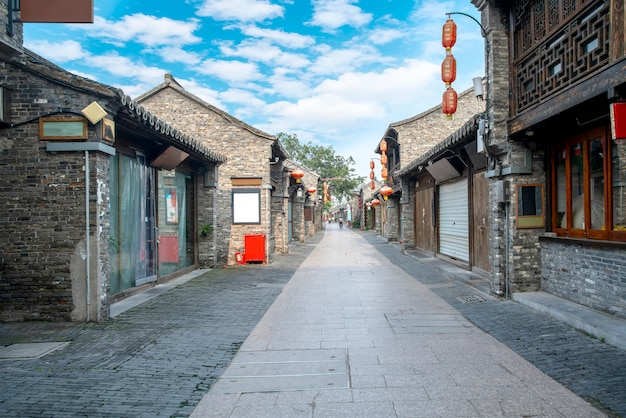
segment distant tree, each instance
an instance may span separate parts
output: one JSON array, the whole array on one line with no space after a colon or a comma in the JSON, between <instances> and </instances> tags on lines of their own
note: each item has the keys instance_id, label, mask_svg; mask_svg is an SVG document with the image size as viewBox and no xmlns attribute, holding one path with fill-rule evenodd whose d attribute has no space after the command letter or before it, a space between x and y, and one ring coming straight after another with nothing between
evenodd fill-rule
<instances>
[{"instance_id":1,"label":"distant tree","mask_svg":"<svg viewBox=\"0 0 626 418\"><path fill-rule=\"evenodd\" d=\"M360 184L364 183L365 178L357 176L354 168L355 162L351 156L345 157L336 154L332 146L324 147L310 143L305 144L301 144L296 135L281 132L276 135L295 162L304 166L316 173L322 178L343 178L343 180L333 180L328 182L331 186L331 196L342 202L344 198L349 199L351 192L357 190Z\"/></svg>"}]
</instances>

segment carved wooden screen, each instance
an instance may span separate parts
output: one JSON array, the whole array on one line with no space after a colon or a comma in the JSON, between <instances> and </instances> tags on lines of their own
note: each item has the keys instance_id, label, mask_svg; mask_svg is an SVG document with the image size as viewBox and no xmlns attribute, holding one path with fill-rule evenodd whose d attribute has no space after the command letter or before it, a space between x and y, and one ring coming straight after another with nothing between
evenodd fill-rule
<instances>
[{"instance_id":1,"label":"carved wooden screen","mask_svg":"<svg viewBox=\"0 0 626 418\"><path fill-rule=\"evenodd\" d=\"M610 2L603 0L524 0L516 3L512 44L513 61L512 66L513 88L512 117L541 101L579 81L609 63L609 40Z\"/></svg>"}]
</instances>

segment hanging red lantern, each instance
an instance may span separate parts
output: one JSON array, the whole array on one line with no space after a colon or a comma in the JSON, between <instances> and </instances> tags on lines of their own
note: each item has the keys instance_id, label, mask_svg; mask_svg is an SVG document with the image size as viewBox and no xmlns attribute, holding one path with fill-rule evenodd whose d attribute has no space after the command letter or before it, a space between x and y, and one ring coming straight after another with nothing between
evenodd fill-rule
<instances>
[{"instance_id":1,"label":"hanging red lantern","mask_svg":"<svg viewBox=\"0 0 626 418\"><path fill-rule=\"evenodd\" d=\"M312 194L316 192L317 191L316 187L309 187L307 191L308 191L308 193Z\"/></svg>"},{"instance_id":2,"label":"hanging red lantern","mask_svg":"<svg viewBox=\"0 0 626 418\"><path fill-rule=\"evenodd\" d=\"M301 182L301 178L304 176L304 172L301 170L296 168L292 171L291 175L296 181L296 183L300 183Z\"/></svg>"},{"instance_id":3,"label":"hanging red lantern","mask_svg":"<svg viewBox=\"0 0 626 418\"><path fill-rule=\"evenodd\" d=\"M388 170L386 166L384 166L381 171L381 176L383 180L386 180L388 176Z\"/></svg>"},{"instance_id":4,"label":"hanging red lantern","mask_svg":"<svg viewBox=\"0 0 626 418\"><path fill-rule=\"evenodd\" d=\"M373 180L374 180L375 176L374 171L371 171L370 174L370 179Z\"/></svg>"},{"instance_id":5,"label":"hanging red lantern","mask_svg":"<svg viewBox=\"0 0 626 418\"><path fill-rule=\"evenodd\" d=\"M381 203L379 199L374 199L371 201L371 205L373 206L377 206L381 204L379 203Z\"/></svg>"},{"instance_id":6,"label":"hanging red lantern","mask_svg":"<svg viewBox=\"0 0 626 418\"><path fill-rule=\"evenodd\" d=\"M443 26L442 31L442 45L446 50L446 52L449 52L456 42L457 28L455 22L451 19L449 17Z\"/></svg>"},{"instance_id":7,"label":"hanging red lantern","mask_svg":"<svg viewBox=\"0 0 626 418\"><path fill-rule=\"evenodd\" d=\"M382 165L386 165L388 160L387 155L383 153L380 158L380 161Z\"/></svg>"},{"instance_id":8,"label":"hanging red lantern","mask_svg":"<svg viewBox=\"0 0 626 418\"><path fill-rule=\"evenodd\" d=\"M452 120L452 115L456 112L457 106L457 101L458 99L457 94L452 87L448 87L443 94L442 106L442 110L448 120Z\"/></svg>"},{"instance_id":9,"label":"hanging red lantern","mask_svg":"<svg viewBox=\"0 0 626 418\"><path fill-rule=\"evenodd\" d=\"M383 197L384 200L387 200L390 195L393 194L393 189L390 187L386 185L380 189L380 193Z\"/></svg>"},{"instance_id":10,"label":"hanging red lantern","mask_svg":"<svg viewBox=\"0 0 626 418\"><path fill-rule=\"evenodd\" d=\"M373 160L371 160L370 163L370 169L374 170L373 169L375 168L375 164Z\"/></svg>"},{"instance_id":11,"label":"hanging red lantern","mask_svg":"<svg viewBox=\"0 0 626 418\"><path fill-rule=\"evenodd\" d=\"M456 60L452 54L448 54L443 61L441 67L441 73L442 81L447 84L445 85L449 87L451 83L455 81L456 77Z\"/></svg>"},{"instance_id":12,"label":"hanging red lantern","mask_svg":"<svg viewBox=\"0 0 626 418\"><path fill-rule=\"evenodd\" d=\"M387 150L387 143L383 138L380 143L380 149L382 153L385 153Z\"/></svg>"},{"instance_id":13,"label":"hanging red lantern","mask_svg":"<svg viewBox=\"0 0 626 418\"><path fill-rule=\"evenodd\" d=\"M370 184L370 187L372 191L375 189L376 185L375 181L372 180Z\"/></svg>"}]
</instances>

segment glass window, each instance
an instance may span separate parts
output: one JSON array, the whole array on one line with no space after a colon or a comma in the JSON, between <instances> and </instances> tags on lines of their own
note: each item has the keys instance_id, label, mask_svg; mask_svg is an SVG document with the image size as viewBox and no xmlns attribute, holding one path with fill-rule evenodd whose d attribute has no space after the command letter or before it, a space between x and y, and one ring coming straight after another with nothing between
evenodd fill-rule
<instances>
[{"instance_id":1,"label":"glass window","mask_svg":"<svg viewBox=\"0 0 626 418\"><path fill-rule=\"evenodd\" d=\"M560 235L580 238L603 239L626 241L626 189L626 172L624 168L626 160L626 143L609 142L606 129L602 127L569 138L553 148L552 192L552 209L553 229Z\"/></svg>"},{"instance_id":2,"label":"glass window","mask_svg":"<svg viewBox=\"0 0 626 418\"><path fill-rule=\"evenodd\" d=\"M612 195L613 199L612 216L613 231L617 231L626 232L626 140L612 140Z\"/></svg>"},{"instance_id":3,"label":"glass window","mask_svg":"<svg viewBox=\"0 0 626 418\"><path fill-rule=\"evenodd\" d=\"M604 209L605 197L604 189L605 185L603 145L603 138L599 137L589 141L589 159L590 181L590 201L591 223L591 229L596 230L601 230L605 229Z\"/></svg>"},{"instance_id":4,"label":"glass window","mask_svg":"<svg viewBox=\"0 0 626 418\"><path fill-rule=\"evenodd\" d=\"M566 169L567 151L565 148L561 148L556 154L554 171L555 179L556 203L555 201L556 217L556 222L555 224L556 228L567 228L567 224L566 211L567 207L566 194Z\"/></svg>"},{"instance_id":5,"label":"glass window","mask_svg":"<svg viewBox=\"0 0 626 418\"><path fill-rule=\"evenodd\" d=\"M163 170L158 173L158 201L159 213L158 228L159 234L158 238L159 276L167 275L194 264L194 204L192 175L176 170L167 171Z\"/></svg>"},{"instance_id":6,"label":"glass window","mask_svg":"<svg viewBox=\"0 0 626 418\"><path fill-rule=\"evenodd\" d=\"M572 219L571 227L575 229L584 229L584 189L583 166L583 144L577 143L570 146L570 181L572 205L571 207Z\"/></svg>"},{"instance_id":7,"label":"glass window","mask_svg":"<svg viewBox=\"0 0 626 418\"><path fill-rule=\"evenodd\" d=\"M119 153L111 158L110 178L111 180L110 197L111 226L110 235L111 267L111 294L115 294L139 285L156 280L156 274L154 236L154 215L152 202L154 177L154 169L147 166L144 155L131 156Z\"/></svg>"}]
</instances>

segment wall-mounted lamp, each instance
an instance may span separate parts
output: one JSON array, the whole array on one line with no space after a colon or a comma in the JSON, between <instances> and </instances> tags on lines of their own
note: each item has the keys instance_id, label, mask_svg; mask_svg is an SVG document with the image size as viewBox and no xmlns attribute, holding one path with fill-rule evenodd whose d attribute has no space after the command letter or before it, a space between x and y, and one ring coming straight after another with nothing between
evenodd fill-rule
<instances>
[{"instance_id":1,"label":"wall-mounted lamp","mask_svg":"<svg viewBox=\"0 0 626 418\"><path fill-rule=\"evenodd\" d=\"M474 77L473 80L474 95L480 100L482 100L484 95L483 86L481 77Z\"/></svg>"},{"instance_id":2,"label":"wall-mounted lamp","mask_svg":"<svg viewBox=\"0 0 626 418\"><path fill-rule=\"evenodd\" d=\"M95 101L80 111L93 125L99 122L107 116L107 112Z\"/></svg>"}]
</instances>

